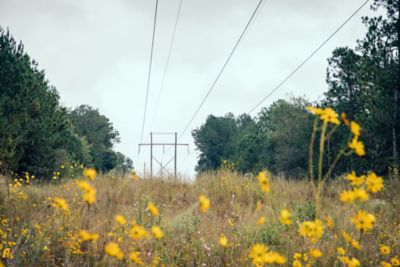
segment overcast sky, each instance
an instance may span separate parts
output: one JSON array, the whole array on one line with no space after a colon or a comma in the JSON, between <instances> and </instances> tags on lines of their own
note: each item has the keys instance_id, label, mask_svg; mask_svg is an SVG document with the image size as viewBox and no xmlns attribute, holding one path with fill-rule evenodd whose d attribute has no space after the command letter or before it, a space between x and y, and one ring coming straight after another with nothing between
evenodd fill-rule
<instances>
[{"instance_id":1,"label":"overcast sky","mask_svg":"<svg viewBox=\"0 0 400 267\"><path fill-rule=\"evenodd\" d=\"M145 98L155 0L0 0L0 27L9 28L15 39L21 40L30 56L39 62L39 67L46 70L47 79L59 90L62 104L69 107L88 104L98 109L111 120L121 136L121 142L116 148L133 159L139 171L143 170L143 161L149 161L148 148L143 148L138 161L138 152ZM148 141L150 131L173 131L181 132L208 90L255 8L259 0L183 0L180 19L167 73L158 108L156 106L178 7L179 0L160 0L154 51L154 56L144 142ZM219 116L231 111L236 115L249 111L254 106L360 6L364 0L268 0L260 11L210 96L189 129L199 127L210 113ZM361 22L361 16L374 14L367 5L322 49L294 76L262 105L267 106L278 99L287 97L290 92L296 96L305 96L311 101L320 99L327 88L325 81L327 59L336 46L355 46L356 40L363 37L365 29ZM190 155L185 148L179 149L178 170L189 176L194 175L197 154L189 130L179 141L190 144ZM171 155L164 154L161 148L154 153L157 158L166 162ZM158 136L154 141L173 141Z\"/></svg>"}]
</instances>

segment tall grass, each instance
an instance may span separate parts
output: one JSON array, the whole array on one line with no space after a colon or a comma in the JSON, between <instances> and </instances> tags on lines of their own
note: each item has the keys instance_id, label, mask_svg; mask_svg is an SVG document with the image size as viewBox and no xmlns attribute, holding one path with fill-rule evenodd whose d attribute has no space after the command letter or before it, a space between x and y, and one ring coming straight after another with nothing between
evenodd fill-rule
<instances>
[{"instance_id":1,"label":"tall grass","mask_svg":"<svg viewBox=\"0 0 400 267\"><path fill-rule=\"evenodd\" d=\"M330 180L332 169L341 158L353 155L362 156L366 153L360 137L361 127L355 121L349 121L344 114L341 121L334 110L309 107L310 111L316 115L310 147L310 180L288 179L262 171L255 177L241 175L233 171L233 165L223 163L230 168L202 174L193 183L174 179L141 179L134 173L129 177L111 175L96 177L96 172L90 168L83 171L85 178L78 180L56 178L51 184L32 184L28 173L7 186L9 179L2 179L3 185L0 189L0 242L1 259L0 266L106 266L247 266L282 265L298 267L303 266L400 266L400 201L398 169L394 169L386 180L372 172L363 175L352 173ZM346 147L341 150L328 169L323 173L325 143L342 123L349 128L349 139ZM319 153L314 156L314 142L319 132ZM313 174L314 158L318 159L318 169L315 179Z\"/></svg>"},{"instance_id":2,"label":"tall grass","mask_svg":"<svg viewBox=\"0 0 400 267\"><path fill-rule=\"evenodd\" d=\"M271 190L267 197L260 191L255 177L245 177L235 173L224 171L203 174L194 182L167 181L162 179L148 179L135 181L128 177L101 176L91 183L97 190L97 202L90 207L82 201L74 180L66 180L56 184L12 187L11 194L12 210L6 210L7 202L7 193L3 185L0 194L1 228L4 234L0 235L4 248L9 241L17 243L12 248L13 259L2 259L10 266L117 266L122 264L133 265L127 261L122 263L104 253L104 245L110 241L117 241L126 255L130 250L139 250L145 265L151 265L158 255L161 259L158 265L173 266L243 266L252 265L247 255L253 243L265 243L273 250L278 251L288 259L287 265L291 265L293 254L297 252L307 252L304 238L298 235L297 224L306 220L313 220L315 216L314 194L315 190L311 182L302 180L290 180L275 176L270 177ZM362 238L363 252L354 251L354 255L363 254L362 265L371 266L379 264L382 258L379 252L379 245L385 243L392 247L391 257L399 253L400 230L399 217L400 203L399 184L395 181L389 181L382 192L373 200L365 204L364 208L374 213L377 218L377 224L373 231ZM340 246L352 250L341 237L341 230L357 236L357 232L349 219L356 210L357 206L349 207L339 201L339 195L348 183L342 179L337 179L329 184L322 199L322 214L330 216L334 221L334 228L323 237L320 248L324 255L315 264L319 266L341 266L337 258L336 248ZM118 226L114 219L117 214L121 214L130 221L134 218L137 223L149 227L154 224L160 224L166 235L160 240L151 238L133 242L127 236L129 226ZM82 244L74 243L73 238L76 232L82 229L95 233L99 233L100 239ZM53 197L63 197L69 202L70 215L66 215L51 205ZM197 198L200 193L207 195L211 202L211 209L203 215L198 209ZM288 226L279 223L276 210L290 209L294 223ZM148 201L156 202L162 216L155 218L145 209ZM219 246L218 240L222 233L228 238L228 247ZM265 216L266 222L260 226L257 222L260 216ZM257 202L263 203L262 207L257 207Z\"/></svg>"}]
</instances>

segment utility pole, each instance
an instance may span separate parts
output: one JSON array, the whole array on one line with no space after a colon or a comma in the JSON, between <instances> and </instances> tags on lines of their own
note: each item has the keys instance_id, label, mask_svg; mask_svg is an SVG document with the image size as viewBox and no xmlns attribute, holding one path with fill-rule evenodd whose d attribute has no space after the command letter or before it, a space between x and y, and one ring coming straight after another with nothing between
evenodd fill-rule
<instances>
[{"instance_id":1,"label":"utility pole","mask_svg":"<svg viewBox=\"0 0 400 267\"><path fill-rule=\"evenodd\" d=\"M150 146L150 177L153 177L153 160L161 167L160 171L156 174L160 173L162 175L164 169L168 174L168 170L166 168L173 159L174 163L174 174L175 180L177 177L177 150L178 146L186 146L189 152L189 146L188 144L178 143L177 133L175 132L150 132L150 143L143 143L139 144L139 154L141 146ZM155 146L173 146L174 148L174 156L165 164L155 158L153 154L153 147ZM159 143L153 142L153 136L156 135L174 135L174 142L172 143Z\"/></svg>"}]
</instances>

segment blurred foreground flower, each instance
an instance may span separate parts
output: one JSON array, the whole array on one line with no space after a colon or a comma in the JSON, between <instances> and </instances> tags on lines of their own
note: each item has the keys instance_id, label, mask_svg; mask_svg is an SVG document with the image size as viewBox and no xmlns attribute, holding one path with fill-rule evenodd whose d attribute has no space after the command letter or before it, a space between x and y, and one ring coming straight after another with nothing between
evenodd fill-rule
<instances>
[{"instance_id":1,"label":"blurred foreground flower","mask_svg":"<svg viewBox=\"0 0 400 267\"><path fill-rule=\"evenodd\" d=\"M158 217L159 215L159 211L157 207L154 203L150 202L149 202L147 206L147 208L149 211L154 217Z\"/></svg>"},{"instance_id":2,"label":"blurred foreground flower","mask_svg":"<svg viewBox=\"0 0 400 267\"><path fill-rule=\"evenodd\" d=\"M262 171L257 175L257 179L262 192L267 193L270 191L270 187L269 182L268 180L266 171Z\"/></svg>"},{"instance_id":3,"label":"blurred foreground flower","mask_svg":"<svg viewBox=\"0 0 400 267\"><path fill-rule=\"evenodd\" d=\"M201 212L203 213L207 212L211 205L210 201L205 195L201 194L199 197L199 207Z\"/></svg>"},{"instance_id":4,"label":"blurred foreground flower","mask_svg":"<svg viewBox=\"0 0 400 267\"><path fill-rule=\"evenodd\" d=\"M92 241L97 240L99 238L99 234L95 233L90 233L85 230L80 230L82 231L79 231L78 235L81 242Z\"/></svg>"},{"instance_id":5,"label":"blurred foreground flower","mask_svg":"<svg viewBox=\"0 0 400 267\"><path fill-rule=\"evenodd\" d=\"M158 226L152 226L151 229L151 231L154 237L159 240L160 239L164 237L164 233L162 229Z\"/></svg>"},{"instance_id":6,"label":"blurred foreground flower","mask_svg":"<svg viewBox=\"0 0 400 267\"><path fill-rule=\"evenodd\" d=\"M288 225L292 224L290 211L288 209L284 209L282 210L281 210L280 214L279 219L282 224Z\"/></svg>"},{"instance_id":7,"label":"blurred foreground flower","mask_svg":"<svg viewBox=\"0 0 400 267\"><path fill-rule=\"evenodd\" d=\"M227 237L223 234L221 234L219 238L219 244L223 247L227 247L228 245L228 241Z\"/></svg>"},{"instance_id":8,"label":"blurred foreground flower","mask_svg":"<svg viewBox=\"0 0 400 267\"><path fill-rule=\"evenodd\" d=\"M64 198L60 198L56 197L55 196L53 206L58 208L65 212L65 213L69 213L69 207L65 199Z\"/></svg>"},{"instance_id":9,"label":"blurred foreground flower","mask_svg":"<svg viewBox=\"0 0 400 267\"><path fill-rule=\"evenodd\" d=\"M87 178L91 180L95 180L97 176L97 173L95 169L91 168L85 168L83 171L83 175Z\"/></svg>"},{"instance_id":10,"label":"blurred foreground flower","mask_svg":"<svg viewBox=\"0 0 400 267\"><path fill-rule=\"evenodd\" d=\"M94 204L94 203L96 200L96 189L91 186L88 182L84 181L77 181L77 184L79 188L83 191L82 197L84 201L85 201L90 205Z\"/></svg>"},{"instance_id":11,"label":"blurred foreground flower","mask_svg":"<svg viewBox=\"0 0 400 267\"><path fill-rule=\"evenodd\" d=\"M112 242L110 242L106 244L104 250L105 248L105 253L110 256L116 258L117 260L121 260L124 258L124 254L120 247L119 247L118 243Z\"/></svg>"}]
</instances>

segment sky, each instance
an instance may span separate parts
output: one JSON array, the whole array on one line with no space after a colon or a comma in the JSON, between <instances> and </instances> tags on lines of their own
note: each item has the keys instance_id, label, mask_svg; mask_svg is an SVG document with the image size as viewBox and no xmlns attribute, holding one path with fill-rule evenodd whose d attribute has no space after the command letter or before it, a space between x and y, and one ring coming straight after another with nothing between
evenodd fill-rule
<instances>
[{"instance_id":1,"label":"sky","mask_svg":"<svg viewBox=\"0 0 400 267\"><path fill-rule=\"evenodd\" d=\"M9 29L15 39L22 41L28 54L39 63L39 68L44 69L48 80L59 90L61 105L73 108L82 104L90 105L109 118L120 134L121 142L114 147L134 160L135 168L140 172L149 167L149 147L143 147L138 155L145 102L155 4L155 0L34 0L0 0L0 26ZM238 115L249 111L294 69L359 7L365 0L266 0L245 36L201 110L179 142L189 144L189 151L184 147L178 148L178 171L188 179L194 178L198 153L191 137L191 131L204 123L208 115L222 116L228 112ZM181 132L192 116L204 97L247 23L259 0L183 0L168 69L165 69L173 30L180 0L159 0L153 59L149 92L147 117L142 142L148 143L150 132ZM365 29L360 17L373 14L368 4L340 31L302 68L251 115L256 115L261 108L290 95L306 97L310 101L320 100L327 89L326 78L327 59L337 46L355 47L357 39L364 37ZM157 147L153 155L164 164L173 156L168 148ZM173 142L173 136L157 136L153 137L155 142ZM154 173L158 172L158 165L154 162ZM164 73L166 73L164 84L161 88Z\"/></svg>"}]
</instances>

